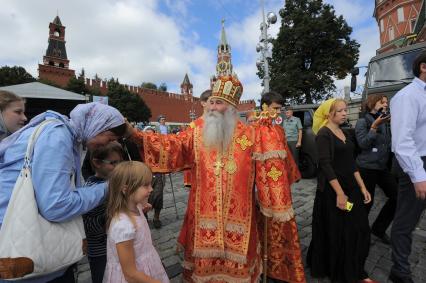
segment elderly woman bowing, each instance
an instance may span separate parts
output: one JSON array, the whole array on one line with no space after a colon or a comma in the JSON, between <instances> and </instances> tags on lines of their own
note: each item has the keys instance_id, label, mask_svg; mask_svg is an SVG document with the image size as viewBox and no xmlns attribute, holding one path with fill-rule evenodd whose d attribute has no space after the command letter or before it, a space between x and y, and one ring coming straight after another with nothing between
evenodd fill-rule
<instances>
[{"instance_id":1,"label":"elderly woman bowing","mask_svg":"<svg viewBox=\"0 0 426 283\"><path fill-rule=\"evenodd\" d=\"M96 184L89 188L80 189L81 182L80 177L80 158L83 145L90 149L103 146L123 136L126 130L124 117L115 108L97 103L79 104L70 114L70 119L56 112L48 111L35 117L23 128L3 140L0 144L0 227L3 222L6 210L12 194L13 189L19 174L24 164L24 158L29 140L29 138L37 126L46 120L52 120L44 128L34 145L34 150L30 167L35 196L39 212L46 220L53 222L65 222L94 208L103 200L106 194L106 184ZM72 268L55 272L30 282L75 282Z\"/></svg>"}]
</instances>

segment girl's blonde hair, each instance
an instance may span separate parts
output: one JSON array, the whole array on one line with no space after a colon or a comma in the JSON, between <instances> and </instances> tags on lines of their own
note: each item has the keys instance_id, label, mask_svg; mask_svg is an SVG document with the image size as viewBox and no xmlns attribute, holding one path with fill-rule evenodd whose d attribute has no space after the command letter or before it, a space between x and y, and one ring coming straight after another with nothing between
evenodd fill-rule
<instances>
[{"instance_id":1,"label":"girl's blonde hair","mask_svg":"<svg viewBox=\"0 0 426 283\"><path fill-rule=\"evenodd\" d=\"M122 212L123 213L129 214L128 202L130 197L139 187L151 185L152 177L151 171L146 164L138 161L126 161L117 165L114 169L109 178L107 208L107 230L112 220L112 219Z\"/></svg>"},{"instance_id":2,"label":"girl's blonde hair","mask_svg":"<svg viewBox=\"0 0 426 283\"><path fill-rule=\"evenodd\" d=\"M333 102L330 107L328 118L329 119L335 116L336 112L336 110L337 104L341 103L341 102L345 104L346 105L347 105L347 101L341 98L336 98Z\"/></svg>"},{"instance_id":3,"label":"girl's blonde hair","mask_svg":"<svg viewBox=\"0 0 426 283\"><path fill-rule=\"evenodd\" d=\"M17 101L21 101L25 102L25 100L19 96L13 93L8 91L0 90L0 111L4 111L10 104Z\"/></svg>"}]
</instances>

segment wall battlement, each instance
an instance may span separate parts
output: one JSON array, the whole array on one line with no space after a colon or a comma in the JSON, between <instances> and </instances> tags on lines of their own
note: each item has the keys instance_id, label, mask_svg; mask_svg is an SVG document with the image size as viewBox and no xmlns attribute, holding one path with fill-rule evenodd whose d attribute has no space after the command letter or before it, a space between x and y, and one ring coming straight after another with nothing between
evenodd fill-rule
<instances>
[{"instance_id":1,"label":"wall battlement","mask_svg":"<svg viewBox=\"0 0 426 283\"><path fill-rule=\"evenodd\" d=\"M145 88L138 86L132 86L125 84L122 85L132 93L140 95L144 99L145 96L155 96L159 98L177 100L182 101L198 102L200 98L196 97L190 96L169 92ZM108 85L106 80L101 80L86 78L85 83L86 87L90 89L95 89L93 88L99 89L102 94L106 95L108 91ZM238 105L255 105L255 100L242 100Z\"/></svg>"}]
</instances>

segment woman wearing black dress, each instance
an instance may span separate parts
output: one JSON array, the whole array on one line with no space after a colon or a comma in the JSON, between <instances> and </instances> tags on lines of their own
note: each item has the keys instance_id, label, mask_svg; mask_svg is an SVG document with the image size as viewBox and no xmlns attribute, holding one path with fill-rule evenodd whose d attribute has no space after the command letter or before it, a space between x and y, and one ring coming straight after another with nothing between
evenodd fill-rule
<instances>
[{"instance_id":1,"label":"woman wearing black dress","mask_svg":"<svg viewBox=\"0 0 426 283\"><path fill-rule=\"evenodd\" d=\"M347 103L341 99L330 99L322 104L315 113L313 130L317 133L316 142L319 159L318 186L313 209L312 238L308 252L307 260L312 276L318 278L327 277L333 282L373 282L365 271L364 266L369 251L370 237L369 225L365 205L371 201L371 197L364 184L357 169L353 155L354 145L347 135L339 128L347 119Z\"/></svg>"}]
</instances>

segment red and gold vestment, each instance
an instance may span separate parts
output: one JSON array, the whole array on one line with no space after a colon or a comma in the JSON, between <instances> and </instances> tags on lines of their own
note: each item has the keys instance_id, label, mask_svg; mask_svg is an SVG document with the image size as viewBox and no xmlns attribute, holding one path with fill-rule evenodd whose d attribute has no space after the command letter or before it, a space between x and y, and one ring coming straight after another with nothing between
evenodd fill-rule
<instances>
[{"instance_id":1,"label":"red and gold vestment","mask_svg":"<svg viewBox=\"0 0 426 283\"><path fill-rule=\"evenodd\" d=\"M305 282L299 243L292 205L290 185L301 177L291 157L287 156L287 147L282 128L274 126L270 123L260 122L250 125L238 122L234 132L233 140L226 153L220 153L213 150L206 150L203 144L202 130L204 122L200 119L195 122L195 126L177 135L164 135L136 132L132 137L135 142L143 145L145 161L154 172L167 172L191 169L192 179L192 187L189 195L187 210L177 243L184 248L184 280L191 282L257 282L262 269L261 252L262 246L259 235L259 224L256 206L258 202L261 213L267 216L270 222L268 233L268 252L272 260L268 265L270 277L281 278L289 282ZM290 245L291 252L282 251ZM282 233L291 233L287 235L276 236ZM276 258L282 255L285 258Z\"/></svg>"}]
</instances>

